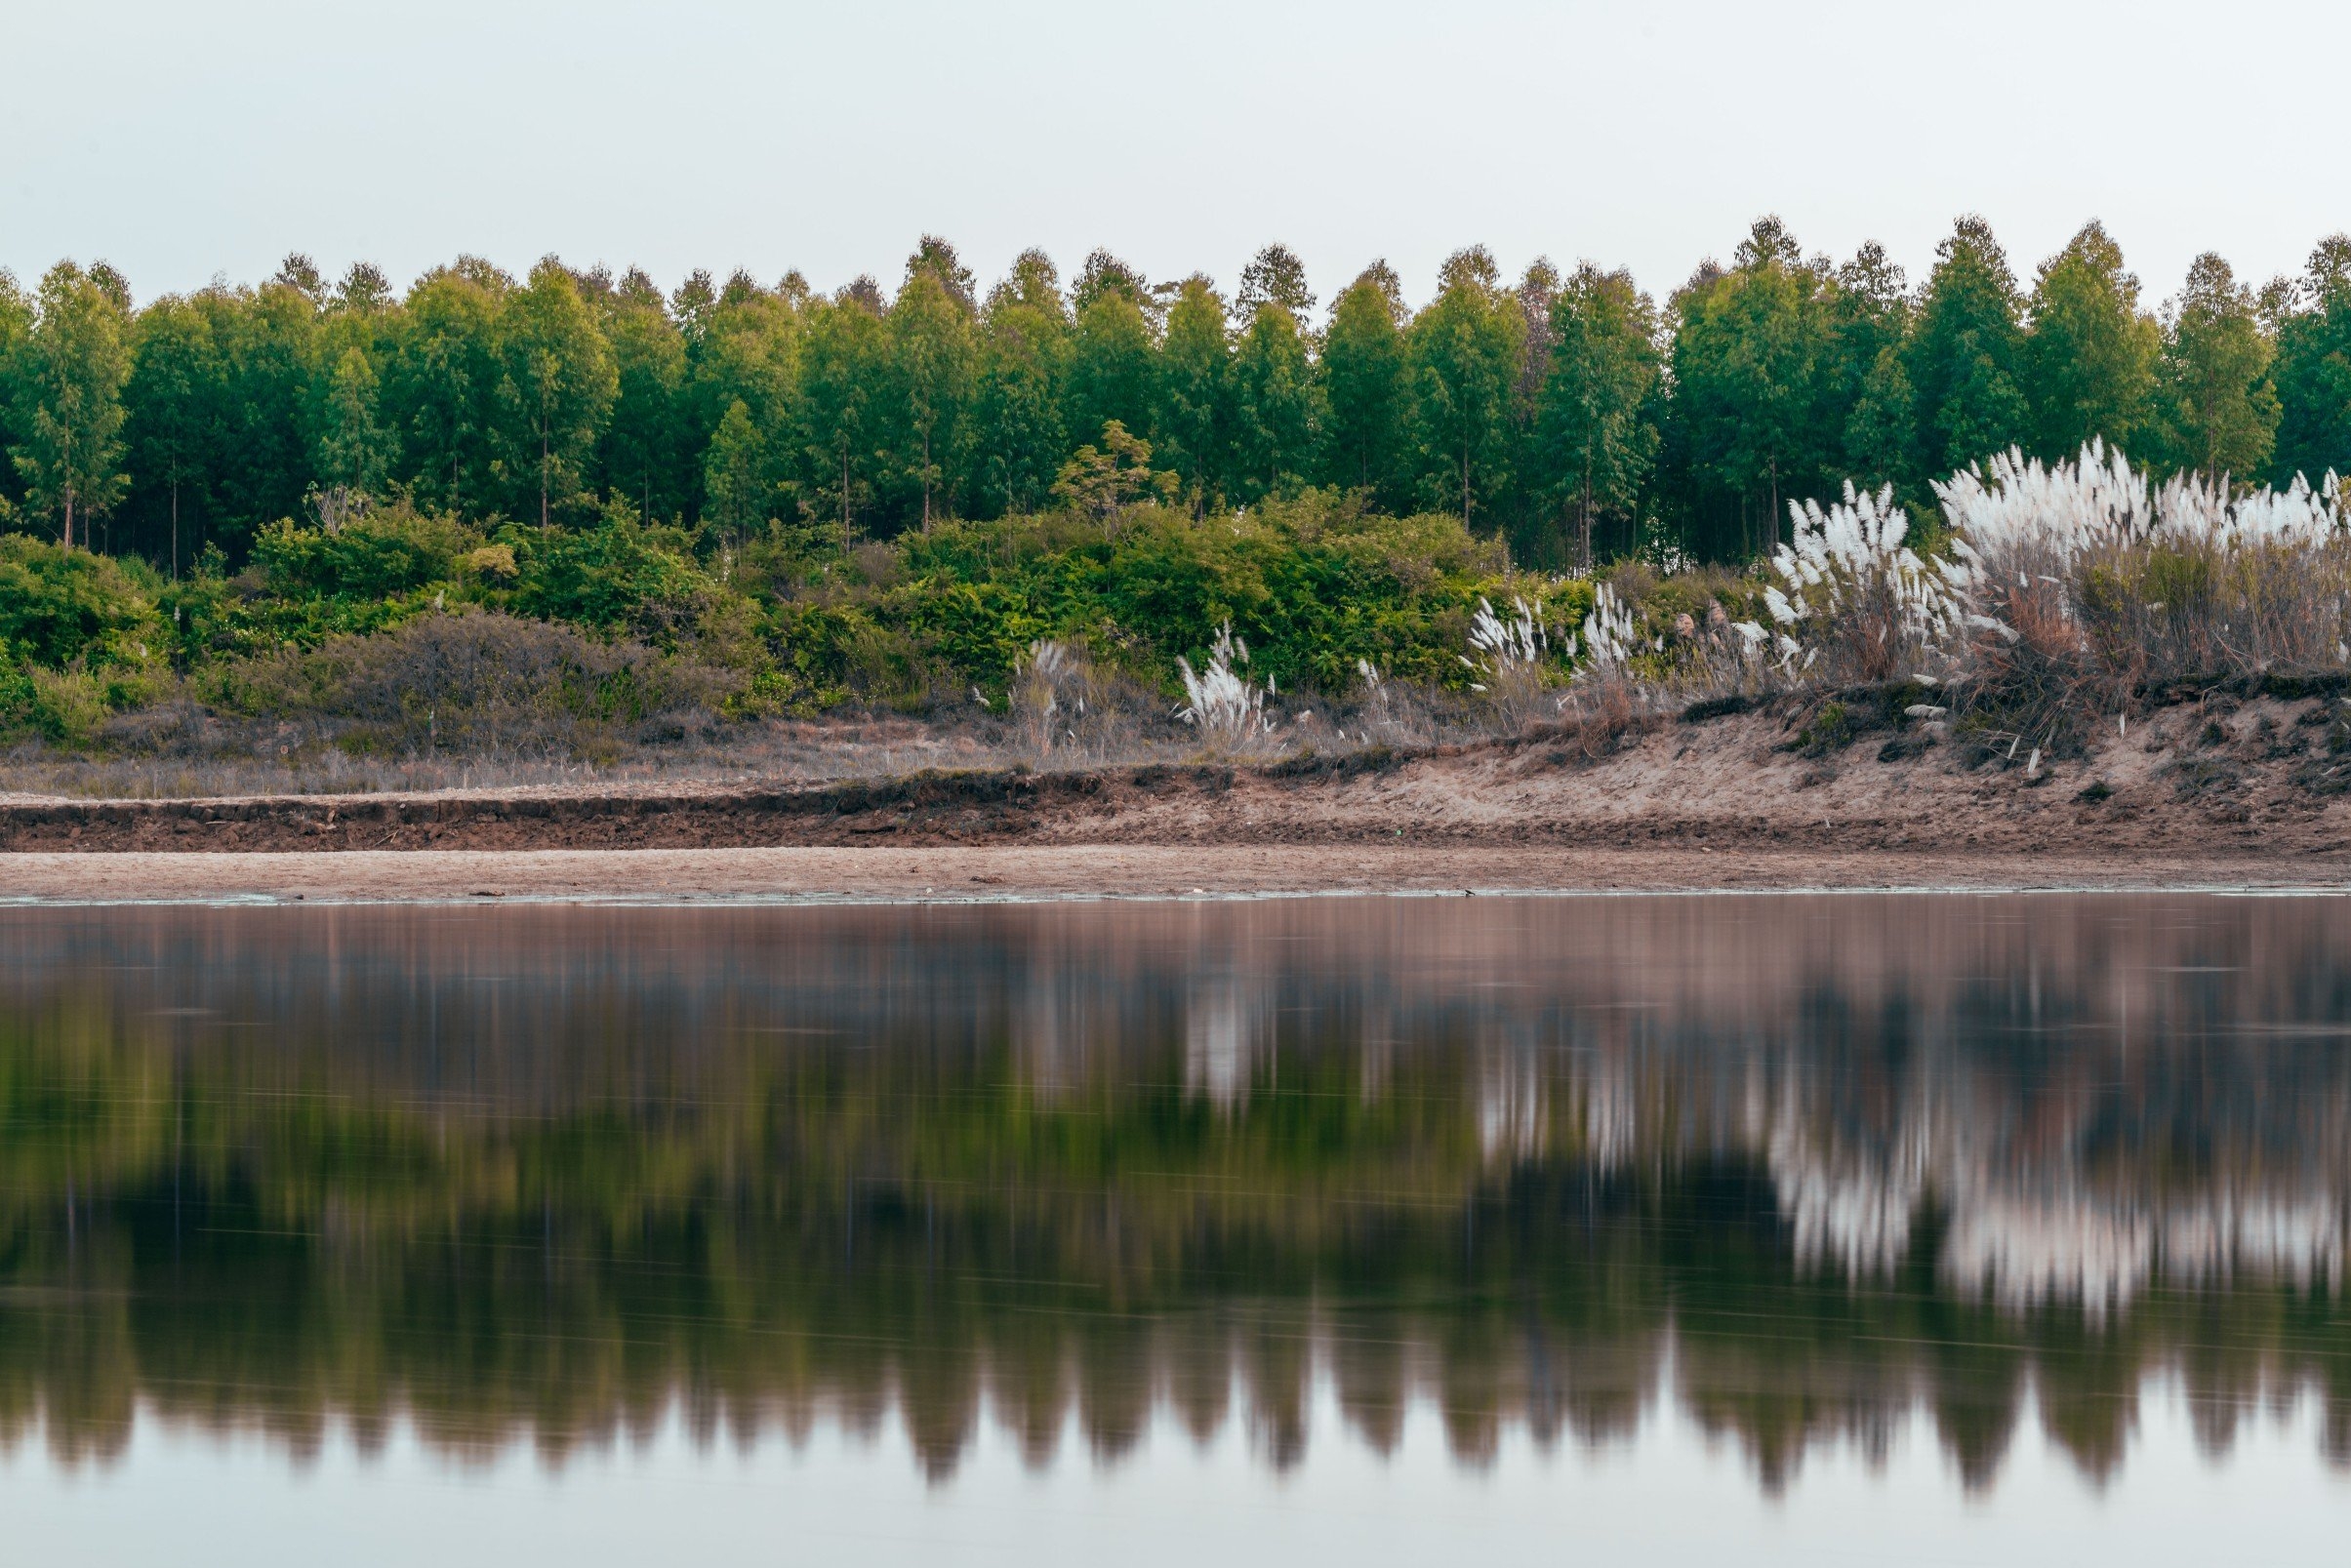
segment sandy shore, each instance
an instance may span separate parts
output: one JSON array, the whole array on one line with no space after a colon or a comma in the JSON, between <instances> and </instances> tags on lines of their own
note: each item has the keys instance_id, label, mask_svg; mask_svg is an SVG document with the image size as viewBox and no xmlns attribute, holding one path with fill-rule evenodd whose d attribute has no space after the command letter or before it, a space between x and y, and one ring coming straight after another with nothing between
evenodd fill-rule
<instances>
[{"instance_id":1,"label":"sandy shore","mask_svg":"<svg viewBox=\"0 0 2351 1568\"><path fill-rule=\"evenodd\" d=\"M1328 893L1763 890L1790 888L2351 888L2351 854L2287 857L2204 854L2115 856L1728 850L1386 846L1076 846L793 848L708 850L176 854L31 853L0 857L0 902L96 902L264 900L316 902L440 901L484 898L576 902L650 902L720 900L936 900Z\"/></svg>"}]
</instances>

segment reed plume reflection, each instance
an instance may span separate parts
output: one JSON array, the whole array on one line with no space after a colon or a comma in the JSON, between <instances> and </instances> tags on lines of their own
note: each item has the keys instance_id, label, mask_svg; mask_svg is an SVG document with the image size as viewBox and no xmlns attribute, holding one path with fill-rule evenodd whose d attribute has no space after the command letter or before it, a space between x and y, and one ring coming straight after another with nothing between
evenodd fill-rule
<instances>
[{"instance_id":1,"label":"reed plume reflection","mask_svg":"<svg viewBox=\"0 0 2351 1568\"><path fill-rule=\"evenodd\" d=\"M273 1433L299 1455L345 1428L365 1447L404 1419L453 1454L531 1442L548 1455L651 1430L674 1409L709 1441L902 1421L925 1468L944 1477L993 1422L1035 1463L1127 1453L1160 1413L1204 1440L1234 1430L1277 1467L1343 1434L1308 1429L1315 1388L1329 1387L1354 1439L1390 1449L1415 1403L1434 1404L1460 1460L1480 1463L1515 1429L1541 1443L1630 1443L1660 1397L1743 1445L1770 1487L1825 1440L1877 1452L1923 1415L1969 1486L1989 1485L2028 1410L2092 1476L2126 1463L2136 1399L2155 1374L2183 1379L2201 1438L2215 1452L2266 1402L2316 1398L2330 1458L2351 1464L2351 1326L2341 1308L2351 1181L2351 905L2339 900L1950 896L762 909L156 909L0 911L0 1440L102 1461L146 1418Z\"/></svg>"}]
</instances>

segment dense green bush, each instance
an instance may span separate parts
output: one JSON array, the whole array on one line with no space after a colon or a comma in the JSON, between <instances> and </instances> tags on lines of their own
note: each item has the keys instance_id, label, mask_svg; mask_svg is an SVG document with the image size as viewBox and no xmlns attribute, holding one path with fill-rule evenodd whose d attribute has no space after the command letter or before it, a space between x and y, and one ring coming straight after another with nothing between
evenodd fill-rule
<instances>
[{"instance_id":1,"label":"dense green bush","mask_svg":"<svg viewBox=\"0 0 2351 1568\"><path fill-rule=\"evenodd\" d=\"M0 645L7 645L14 659L57 670L74 663L142 665L161 641L151 570L90 551L72 551L22 536L0 536Z\"/></svg>"},{"instance_id":2,"label":"dense green bush","mask_svg":"<svg viewBox=\"0 0 2351 1568\"><path fill-rule=\"evenodd\" d=\"M288 599L312 598L345 601L390 600L453 579L460 558L483 543L480 536L451 517L421 513L404 503L376 512L336 529L300 528L285 520L262 532L255 541L253 562L274 594Z\"/></svg>"},{"instance_id":3,"label":"dense green bush","mask_svg":"<svg viewBox=\"0 0 2351 1568\"><path fill-rule=\"evenodd\" d=\"M718 604L720 586L695 558L692 539L679 529L642 526L624 505L593 528L576 532L558 527L503 529L499 543L510 548L516 567L515 586L506 599L520 615L568 623L607 635L633 635L667 648L675 646Z\"/></svg>"},{"instance_id":4,"label":"dense green bush","mask_svg":"<svg viewBox=\"0 0 2351 1568\"><path fill-rule=\"evenodd\" d=\"M742 543L642 521L620 506L587 529L504 524L491 536L398 501L335 529L283 522L259 534L250 565L232 574L215 551L179 583L152 583L146 569L18 539L0 543L0 629L14 676L0 685L0 724L70 741L141 693L125 680L169 679L164 656L198 701L242 716L336 718L364 731L369 745L552 744L587 726L611 734L681 705L736 716L814 713L854 703L916 711L982 698L996 710L1023 651L1041 637L1081 646L1107 676L1172 697L1178 658L1198 662L1226 621L1251 648L1250 676L1335 696L1358 686L1362 663L1393 678L1462 688L1475 678L1461 661L1479 600L1538 602L1562 650L1592 602L1589 583L1512 574L1499 544L1474 538L1449 515L1376 515L1333 493L1310 492L1291 500L1205 517L1151 502L1097 516L1069 511L961 522L844 550L827 531L776 523Z\"/></svg>"}]
</instances>

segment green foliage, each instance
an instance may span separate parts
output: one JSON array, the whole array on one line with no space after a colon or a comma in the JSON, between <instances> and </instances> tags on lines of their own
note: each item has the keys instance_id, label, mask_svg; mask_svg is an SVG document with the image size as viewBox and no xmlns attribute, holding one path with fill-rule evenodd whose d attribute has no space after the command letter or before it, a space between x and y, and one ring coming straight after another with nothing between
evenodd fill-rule
<instances>
[{"instance_id":1,"label":"green foliage","mask_svg":"<svg viewBox=\"0 0 2351 1568\"><path fill-rule=\"evenodd\" d=\"M1534 263L1515 290L1482 246L1455 253L1415 306L1396 271L1375 261L1317 317L1302 261L1279 245L1258 253L1229 302L1204 275L1158 285L1103 251L1067 286L1045 255L1028 251L984 297L950 244L925 235L893 298L866 277L820 295L803 278L692 275L667 299L649 277L539 262L522 281L474 257L429 271L402 295L365 264L334 286L299 255L259 287L222 285L132 308L127 282L104 266L53 268L35 294L0 277L0 526L73 538L152 562L146 644L182 673L398 628L429 611L476 606L710 660L742 677L735 711L806 711L850 699L916 705L993 689L1034 636L1076 637L1123 677L1156 684L1229 614L1277 679L1344 684L1356 657L1447 680L1475 596L1536 587L1560 603L1585 590L1506 581L1503 541L1527 564L1607 571L1609 558L1750 563L1781 534L1789 503L1889 482L1929 548L1940 523L1926 482L2017 441L2053 457L2089 433L2138 441L2132 455L2240 476L2351 469L2351 239L2321 243L2302 277L2251 294L2216 256L2201 257L2157 327L2110 236L2090 223L2021 291L1987 224L1963 219L1918 292L1873 244L1837 265L1765 217L1721 267L1709 261L1659 310L1626 273ZM90 620L54 582L0 615ZM14 658L64 675L48 629L8 634ZM1650 581L1660 606L1695 580Z\"/></svg>"},{"instance_id":2,"label":"green foliage","mask_svg":"<svg viewBox=\"0 0 2351 1568\"><path fill-rule=\"evenodd\" d=\"M2141 450L2137 437L2152 418L2162 333L2155 320L2138 309L2138 280L2125 269L2121 249L2095 221L2077 233L2062 252L2042 264L2029 303L2031 330L2022 340L2018 375L2031 411L2032 451L2047 461L2065 461L2095 437L2130 452Z\"/></svg>"},{"instance_id":3,"label":"green foliage","mask_svg":"<svg viewBox=\"0 0 2351 1568\"><path fill-rule=\"evenodd\" d=\"M133 564L19 536L0 536L0 642L14 660L56 671L74 665L143 665L163 643L151 574Z\"/></svg>"},{"instance_id":4,"label":"green foliage","mask_svg":"<svg viewBox=\"0 0 2351 1568\"><path fill-rule=\"evenodd\" d=\"M460 557L482 543L480 536L446 514L422 513L405 504L377 511L336 530L281 522L257 537L253 560L273 593L286 599L320 599L360 602L394 599L454 579Z\"/></svg>"},{"instance_id":5,"label":"green foliage","mask_svg":"<svg viewBox=\"0 0 2351 1568\"><path fill-rule=\"evenodd\" d=\"M608 511L600 526L585 531L508 526L498 539L513 550L518 575L509 601L522 615L583 626L599 633L632 635L669 649L714 605L718 585L695 558L690 540L677 529L640 524L629 507L619 505Z\"/></svg>"}]
</instances>

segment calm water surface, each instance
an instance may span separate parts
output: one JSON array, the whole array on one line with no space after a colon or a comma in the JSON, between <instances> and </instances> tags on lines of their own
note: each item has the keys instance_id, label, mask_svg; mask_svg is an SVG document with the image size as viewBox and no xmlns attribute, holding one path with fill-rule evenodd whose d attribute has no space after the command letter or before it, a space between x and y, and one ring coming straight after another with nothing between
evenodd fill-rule
<instances>
[{"instance_id":1,"label":"calm water surface","mask_svg":"<svg viewBox=\"0 0 2351 1568\"><path fill-rule=\"evenodd\" d=\"M850 908L0 910L0 1546L9 1562L1145 1562L1770 1560L2223 1561L2259 1549L2332 1556L2351 1524L2351 899L1801 896L1778 898L1382 900Z\"/></svg>"}]
</instances>

